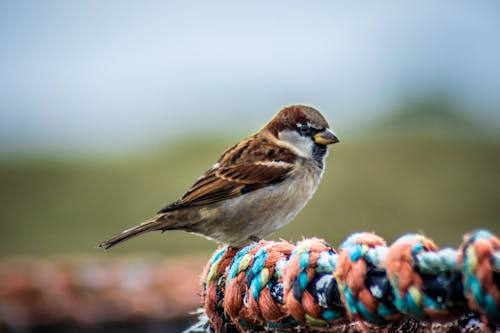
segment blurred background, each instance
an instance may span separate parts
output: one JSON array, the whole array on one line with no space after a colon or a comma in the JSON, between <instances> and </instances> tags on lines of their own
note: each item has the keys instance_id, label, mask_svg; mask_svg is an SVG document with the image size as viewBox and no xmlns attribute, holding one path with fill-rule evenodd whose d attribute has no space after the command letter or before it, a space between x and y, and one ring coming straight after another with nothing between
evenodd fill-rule
<instances>
[{"instance_id":1,"label":"blurred background","mask_svg":"<svg viewBox=\"0 0 500 333\"><path fill-rule=\"evenodd\" d=\"M423 232L442 246L458 246L464 233L483 227L500 233L500 5L494 1L428 1L367 3L326 1L311 3L284 1L242 3L227 0L211 2L191 1L5 1L0 3L0 278L0 330L25 330L34 325L53 332L78 329L99 331L101 324L132 322L117 331L179 331L189 323L176 320L198 307L201 288L197 280L216 245L202 238L180 232L146 235L106 252L95 248L100 241L153 215L161 207L179 198L201 173L211 166L226 148L261 128L282 106L298 103L311 105L322 111L342 141L331 148L323 181L311 202L292 223L271 238L295 241L308 236L322 237L336 246L353 231L372 230L390 242L405 232ZM133 303L136 299L149 300L149 293L166 296L160 300ZM131 307L116 315L117 303ZM51 301L66 297L72 300L53 305ZM175 275L168 288L161 282ZM59 309L53 318L47 309ZM105 312L95 310L100 306L109 310Z\"/></svg>"}]
</instances>

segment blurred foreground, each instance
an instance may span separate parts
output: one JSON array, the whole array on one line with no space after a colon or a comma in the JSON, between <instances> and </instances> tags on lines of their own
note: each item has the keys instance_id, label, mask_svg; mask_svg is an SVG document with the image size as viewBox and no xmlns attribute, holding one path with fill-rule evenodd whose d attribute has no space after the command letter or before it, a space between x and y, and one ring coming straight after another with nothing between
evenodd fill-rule
<instances>
[{"instance_id":1,"label":"blurred foreground","mask_svg":"<svg viewBox=\"0 0 500 333\"><path fill-rule=\"evenodd\" d=\"M196 319L190 315L201 303L201 286L199 277L204 263L201 259L154 259L134 258L115 260L72 258L54 260L13 259L0 262L0 332L110 332L179 332L185 329Z\"/></svg>"}]
</instances>

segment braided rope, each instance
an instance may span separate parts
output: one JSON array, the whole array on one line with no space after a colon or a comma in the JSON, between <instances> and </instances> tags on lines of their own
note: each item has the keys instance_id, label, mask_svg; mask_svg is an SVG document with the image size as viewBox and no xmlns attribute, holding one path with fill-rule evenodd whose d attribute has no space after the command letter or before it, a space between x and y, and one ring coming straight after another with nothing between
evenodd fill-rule
<instances>
[{"instance_id":1,"label":"braided rope","mask_svg":"<svg viewBox=\"0 0 500 333\"><path fill-rule=\"evenodd\" d=\"M382 238L372 233L357 233L350 236L341 244L339 253L320 238L306 239L294 245L287 242L261 241L240 249L224 247L215 253L206 267L203 279L204 287L204 309L208 319L208 331L217 332L306 331L331 331L347 323L357 321L363 331L374 325L380 327L412 318L422 321L443 322L454 320L472 310L481 316L485 330L494 330L500 322L500 240L489 231L481 230L465 236L463 243L458 250L447 248L439 250L432 240L417 234L404 235L388 248Z\"/></svg>"}]
</instances>

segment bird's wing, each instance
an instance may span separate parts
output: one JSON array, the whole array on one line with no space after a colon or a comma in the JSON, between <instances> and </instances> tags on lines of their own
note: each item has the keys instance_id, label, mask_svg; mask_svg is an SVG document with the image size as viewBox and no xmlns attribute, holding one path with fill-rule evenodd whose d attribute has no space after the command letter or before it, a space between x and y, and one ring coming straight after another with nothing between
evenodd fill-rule
<instances>
[{"instance_id":1,"label":"bird's wing","mask_svg":"<svg viewBox=\"0 0 500 333\"><path fill-rule=\"evenodd\" d=\"M284 180L294 168L296 160L296 155L286 148L280 147L256 134L252 137L227 150L213 167L200 177L184 195L181 199L161 209L158 213L163 213L185 207L206 205L232 198Z\"/></svg>"}]
</instances>

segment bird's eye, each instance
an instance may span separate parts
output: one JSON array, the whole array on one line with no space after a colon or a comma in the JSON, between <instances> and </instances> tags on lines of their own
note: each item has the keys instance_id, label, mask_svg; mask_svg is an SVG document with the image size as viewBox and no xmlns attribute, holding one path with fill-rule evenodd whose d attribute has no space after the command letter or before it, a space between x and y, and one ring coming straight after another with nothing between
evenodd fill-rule
<instances>
[{"instance_id":1,"label":"bird's eye","mask_svg":"<svg viewBox=\"0 0 500 333\"><path fill-rule=\"evenodd\" d=\"M312 132L312 130L310 126L306 124L301 124L298 128L299 133L304 136L307 136L311 134Z\"/></svg>"}]
</instances>

